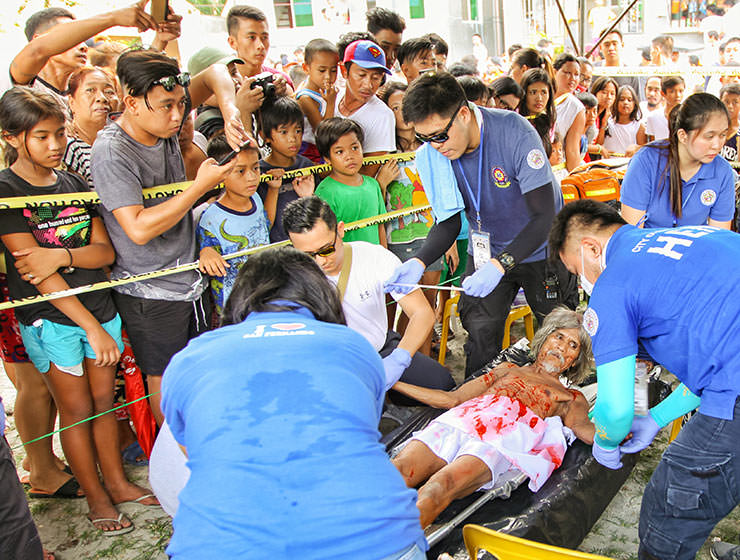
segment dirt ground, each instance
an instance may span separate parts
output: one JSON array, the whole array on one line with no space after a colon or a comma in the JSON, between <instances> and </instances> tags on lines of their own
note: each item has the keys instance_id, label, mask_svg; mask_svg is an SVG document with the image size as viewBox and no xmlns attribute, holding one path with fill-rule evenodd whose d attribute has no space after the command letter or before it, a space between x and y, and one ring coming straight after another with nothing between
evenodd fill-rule
<instances>
[{"instance_id":1,"label":"dirt ground","mask_svg":"<svg viewBox=\"0 0 740 560\"><path fill-rule=\"evenodd\" d=\"M54 551L59 560L90 560L105 559L128 560L166 560L164 551L172 533L171 519L160 509L126 505L120 509L133 520L136 528L133 532L117 537L105 537L94 529L86 519L87 507L84 499L72 500L29 499L29 505L46 549ZM628 480L578 549L622 560L637 559L637 535L640 504L644 487L667 445L667 430L663 430L653 445L644 452ZM24 474L20 466L24 453L17 434L12 413L15 391L3 372L0 376L0 393L9 412L7 438L14 451L19 474ZM449 351L447 363L456 379L462 379L464 364L463 352L464 332L457 321L452 325L457 337L448 343ZM740 507L715 528L712 534L729 542L737 542L740 534ZM127 466L126 470L131 480L148 487L147 468ZM700 560L710 560L706 544L697 557ZM515 325L512 335L512 343L522 334L523 329ZM55 439L55 447L59 456L63 456L57 435Z\"/></svg>"}]
</instances>

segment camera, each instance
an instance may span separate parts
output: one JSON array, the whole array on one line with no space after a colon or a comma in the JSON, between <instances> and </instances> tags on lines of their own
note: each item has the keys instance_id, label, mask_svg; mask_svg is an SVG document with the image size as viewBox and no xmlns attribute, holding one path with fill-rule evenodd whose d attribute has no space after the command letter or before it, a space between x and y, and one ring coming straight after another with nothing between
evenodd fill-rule
<instances>
[{"instance_id":1,"label":"camera","mask_svg":"<svg viewBox=\"0 0 740 560\"><path fill-rule=\"evenodd\" d=\"M250 86L252 89L258 86L262 88L265 100L271 99L275 97L275 86L273 82L274 77L272 73L268 72L262 72L256 76Z\"/></svg>"}]
</instances>

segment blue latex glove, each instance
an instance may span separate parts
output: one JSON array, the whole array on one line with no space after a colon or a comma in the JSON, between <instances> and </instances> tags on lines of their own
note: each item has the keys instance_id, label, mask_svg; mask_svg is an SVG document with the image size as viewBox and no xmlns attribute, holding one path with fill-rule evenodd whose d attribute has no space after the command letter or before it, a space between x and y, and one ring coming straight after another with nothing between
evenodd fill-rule
<instances>
[{"instance_id":1,"label":"blue latex glove","mask_svg":"<svg viewBox=\"0 0 740 560\"><path fill-rule=\"evenodd\" d=\"M406 286L395 286L396 283L405 284L418 284L426 268L422 262L415 258L411 258L397 268L384 284L384 293L394 292L407 294L416 288Z\"/></svg>"},{"instance_id":2,"label":"blue latex glove","mask_svg":"<svg viewBox=\"0 0 740 560\"><path fill-rule=\"evenodd\" d=\"M485 297L493 291L504 275L490 260L479 269L475 273L467 277L462 283L463 292L469 296L481 298Z\"/></svg>"},{"instance_id":3,"label":"blue latex glove","mask_svg":"<svg viewBox=\"0 0 740 560\"><path fill-rule=\"evenodd\" d=\"M661 428L650 413L646 416L635 416L631 428L632 438L624 444L619 446L620 450L624 453L635 453L640 451L649 446Z\"/></svg>"},{"instance_id":4,"label":"blue latex glove","mask_svg":"<svg viewBox=\"0 0 740 560\"><path fill-rule=\"evenodd\" d=\"M620 469L623 465L621 461L621 453L619 447L612 449L606 449L599 446L597 442L594 442L592 449L592 453L594 457L599 463L608 468L614 470Z\"/></svg>"},{"instance_id":5,"label":"blue latex glove","mask_svg":"<svg viewBox=\"0 0 740 560\"><path fill-rule=\"evenodd\" d=\"M385 390L387 391L391 387L399 380L403 373L410 365L412 358L408 351L401 348L396 348L387 356L383 360L383 364L385 371Z\"/></svg>"}]
</instances>

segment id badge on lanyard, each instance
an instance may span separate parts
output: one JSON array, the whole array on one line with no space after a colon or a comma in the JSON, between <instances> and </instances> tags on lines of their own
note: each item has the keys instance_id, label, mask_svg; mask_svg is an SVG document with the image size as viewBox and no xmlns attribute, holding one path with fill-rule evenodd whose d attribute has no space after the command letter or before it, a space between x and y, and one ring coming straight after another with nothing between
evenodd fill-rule
<instances>
[{"instance_id":1,"label":"id badge on lanyard","mask_svg":"<svg viewBox=\"0 0 740 560\"><path fill-rule=\"evenodd\" d=\"M491 252L490 235L488 232L478 231L470 231L470 239L473 245L473 251L474 265L476 270L480 269L483 266L491 259Z\"/></svg>"},{"instance_id":2,"label":"id badge on lanyard","mask_svg":"<svg viewBox=\"0 0 740 560\"><path fill-rule=\"evenodd\" d=\"M475 269L477 270L491 260L491 234L482 230L482 224L480 210L480 201L483 178L483 131L481 127L479 150L478 168L479 174L476 194L474 195L462 166L459 160L456 161L465 186L469 194L471 202L476 212L477 218L477 230L470 230L470 240L473 246L473 256Z\"/></svg>"}]
</instances>

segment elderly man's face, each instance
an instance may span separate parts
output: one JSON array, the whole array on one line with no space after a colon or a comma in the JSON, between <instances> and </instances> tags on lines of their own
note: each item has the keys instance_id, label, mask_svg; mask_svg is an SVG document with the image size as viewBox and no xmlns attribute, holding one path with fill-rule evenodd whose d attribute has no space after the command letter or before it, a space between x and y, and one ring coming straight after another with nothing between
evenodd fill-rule
<instances>
[{"instance_id":1,"label":"elderly man's face","mask_svg":"<svg viewBox=\"0 0 740 560\"><path fill-rule=\"evenodd\" d=\"M558 329L547 337L540 350L537 357L537 363L543 367L550 374L555 375L559 375L569 369L578 358L580 351L579 329L575 328L568 328L566 329Z\"/></svg>"}]
</instances>

